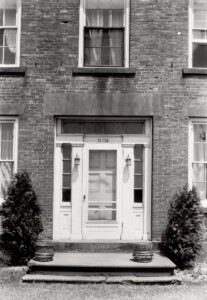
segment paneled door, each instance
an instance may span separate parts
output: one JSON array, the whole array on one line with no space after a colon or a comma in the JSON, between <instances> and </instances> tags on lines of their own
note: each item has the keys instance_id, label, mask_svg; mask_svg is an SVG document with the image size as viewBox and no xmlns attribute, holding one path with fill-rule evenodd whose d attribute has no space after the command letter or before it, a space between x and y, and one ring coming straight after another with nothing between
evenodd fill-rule
<instances>
[{"instance_id":1,"label":"paneled door","mask_svg":"<svg viewBox=\"0 0 207 300\"><path fill-rule=\"evenodd\" d=\"M120 167L118 164L122 163L118 157L120 154L117 149L95 149L89 148L87 152L88 158L88 164L86 169L87 173L86 179L86 195L84 195L84 202L85 228L85 237L92 238L120 238L120 223L121 193L121 185L117 192L118 183L120 180L120 172L118 172Z\"/></svg>"}]
</instances>

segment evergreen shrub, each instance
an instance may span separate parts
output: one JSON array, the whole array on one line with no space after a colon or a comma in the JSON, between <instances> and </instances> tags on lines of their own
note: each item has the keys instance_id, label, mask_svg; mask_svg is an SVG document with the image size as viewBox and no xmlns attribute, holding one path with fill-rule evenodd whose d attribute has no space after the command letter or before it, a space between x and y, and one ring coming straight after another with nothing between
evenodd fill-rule
<instances>
[{"instance_id":1,"label":"evergreen shrub","mask_svg":"<svg viewBox=\"0 0 207 300\"><path fill-rule=\"evenodd\" d=\"M3 233L2 234L2 244L4 252L10 256L12 266L13 265L23 265L27 263L30 259L34 257L35 249L35 244L37 240L38 236L42 231L41 210L38 203L36 194L32 186L31 180L28 173L25 171L14 174L14 178L9 187L5 195L5 200L2 206L3 211L2 226Z\"/></svg>"},{"instance_id":2,"label":"evergreen shrub","mask_svg":"<svg viewBox=\"0 0 207 300\"><path fill-rule=\"evenodd\" d=\"M160 245L163 253L168 257L180 268L184 268L191 265L202 250L202 245L204 238L205 233L204 224L204 217L199 197L195 188L189 191L186 184L182 189L175 193L168 212L168 222L166 230L162 236L162 240Z\"/></svg>"}]
</instances>

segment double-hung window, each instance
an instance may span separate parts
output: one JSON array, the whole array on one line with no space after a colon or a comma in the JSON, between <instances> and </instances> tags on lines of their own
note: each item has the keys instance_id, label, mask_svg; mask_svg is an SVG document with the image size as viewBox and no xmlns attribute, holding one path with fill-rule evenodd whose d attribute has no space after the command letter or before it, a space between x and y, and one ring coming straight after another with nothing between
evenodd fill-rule
<instances>
[{"instance_id":1,"label":"double-hung window","mask_svg":"<svg viewBox=\"0 0 207 300\"><path fill-rule=\"evenodd\" d=\"M203 120L192 120L190 124L190 136L189 143L190 141L189 150L190 148L189 155L189 162L190 166L189 172L190 186L196 187L198 193L203 205L207 208L207 122Z\"/></svg>"},{"instance_id":2,"label":"double-hung window","mask_svg":"<svg viewBox=\"0 0 207 300\"><path fill-rule=\"evenodd\" d=\"M192 67L203 68L207 68L207 1L205 0L190 0L189 17L189 66Z\"/></svg>"},{"instance_id":3,"label":"double-hung window","mask_svg":"<svg viewBox=\"0 0 207 300\"><path fill-rule=\"evenodd\" d=\"M128 67L129 63L129 0L81 0L80 13L80 38L79 61L79 67Z\"/></svg>"},{"instance_id":4,"label":"double-hung window","mask_svg":"<svg viewBox=\"0 0 207 300\"><path fill-rule=\"evenodd\" d=\"M0 66L19 66L20 46L20 24L21 4L21 0L0 0Z\"/></svg>"},{"instance_id":5,"label":"double-hung window","mask_svg":"<svg viewBox=\"0 0 207 300\"><path fill-rule=\"evenodd\" d=\"M0 206L2 203L4 198L4 194L8 187L10 183L14 173L16 170L17 157L16 159L17 151L17 120L13 119L1 118L0 121Z\"/></svg>"}]
</instances>

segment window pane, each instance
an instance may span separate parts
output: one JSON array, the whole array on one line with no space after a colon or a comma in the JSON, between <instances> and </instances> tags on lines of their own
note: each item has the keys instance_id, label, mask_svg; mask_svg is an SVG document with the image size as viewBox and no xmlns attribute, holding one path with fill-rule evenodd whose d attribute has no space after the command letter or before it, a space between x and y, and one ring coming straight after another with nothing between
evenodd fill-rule
<instances>
[{"instance_id":1,"label":"window pane","mask_svg":"<svg viewBox=\"0 0 207 300\"><path fill-rule=\"evenodd\" d=\"M134 188L137 189L142 189L143 183L143 176L139 175L135 175L134 178Z\"/></svg>"},{"instance_id":2,"label":"window pane","mask_svg":"<svg viewBox=\"0 0 207 300\"><path fill-rule=\"evenodd\" d=\"M205 39L203 40L207 39L207 31L205 30L193 30L193 38L196 39Z\"/></svg>"},{"instance_id":3,"label":"window pane","mask_svg":"<svg viewBox=\"0 0 207 300\"><path fill-rule=\"evenodd\" d=\"M207 184L205 183L194 183L193 185L195 186L198 192L200 199L203 200L207 198L207 192L205 191L207 191L206 187L207 189Z\"/></svg>"},{"instance_id":4,"label":"window pane","mask_svg":"<svg viewBox=\"0 0 207 300\"><path fill-rule=\"evenodd\" d=\"M120 67L124 65L123 49L124 48L111 48L110 51L110 65L113 66L120 66Z\"/></svg>"},{"instance_id":5,"label":"window pane","mask_svg":"<svg viewBox=\"0 0 207 300\"><path fill-rule=\"evenodd\" d=\"M143 191L141 190L134 190L134 203L142 203L142 197Z\"/></svg>"},{"instance_id":6,"label":"window pane","mask_svg":"<svg viewBox=\"0 0 207 300\"><path fill-rule=\"evenodd\" d=\"M204 157L205 144L203 143L194 143L194 160L197 161L204 161L205 155Z\"/></svg>"},{"instance_id":7,"label":"window pane","mask_svg":"<svg viewBox=\"0 0 207 300\"><path fill-rule=\"evenodd\" d=\"M1 159L8 160L6 159L12 160L13 158L13 124L11 123L3 123L1 124L0 125L0 145L1 149L0 150L1 155Z\"/></svg>"},{"instance_id":8,"label":"window pane","mask_svg":"<svg viewBox=\"0 0 207 300\"><path fill-rule=\"evenodd\" d=\"M0 46L4 46L4 31L0 29Z\"/></svg>"},{"instance_id":9,"label":"window pane","mask_svg":"<svg viewBox=\"0 0 207 300\"><path fill-rule=\"evenodd\" d=\"M90 29L86 28L85 31L85 46L86 48L91 47L100 47L104 45L104 39L106 40L105 34L103 34L103 30ZM109 36L108 39L109 41ZM109 43L108 44L109 46Z\"/></svg>"},{"instance_id":10,"label":"window pane","mask_svg":"<svg viewBox=\"0 0 207 300\"><path fill-rule=\"evenodd\" d=\"M104 126L104 133L107 134L122 134L123 127L123 123L105 123Z\"/></svg>"},{"instance_id":11,"label":"window pane","mask_svg":"<svg viewBox=\"0 0 207 300\"><path fill-rule=\"evenodd\" d=\"M4 194L4 193L8 187L10 183L13 176L13 162L0 162L0 197L2 198Z\"/></svg>"},{"instance_id":12,"label":"window pane","mask_svg":"<svg viewBox=\"0 0 207 300\"><path fill-rule=\"evenodd\" d=\"M141 145L135 145L134 150L134 158L139 160L143 160L143 146Z\"/></svg>"},{"instance_id":13,"label":"window pane","mask_svg":"<svg viewBox=\"0 0 207 300\"><path fill-rule=\"evenodd\" d=\"M16 8L16 6L17 0L0 0L0 8L8 9L12 9Z\"/></svg>"},{"instance_id":14,"label":"window pane","mask_svg":"<svg viewBox=\"0 0 207 300\"><path fill-rule=\"evenodd\" d=\"M63 159L67 159L70 160L71 158L71 144L63 144L62 148L63 158Z\"/></svg>"},{"instance_id":15,"label":"window pane","mask_svg":"<svg viewBox=\"0 0 207 300\"><path fill-rule=\"evenodd\" d=\"M86 26L98 26L98 10L91 10L87 9L86 12Z\"/></svg>"},{"instance_id":16,"label":"window pane","mask_svg":"<svg viewBox=\"0 0 207 300\"><path fill-rule=\"evenodd\" d=\"M15 61L16 57L15 53L12 53L8 47L5 47L4 62L4 64L15 64Z\"/></svg>"},{"instance_id":17,"label":"window pane","mask_svg":"<svg viewBox=\"0 0 207 300\"><path fill-rule=\"evenodd\" d=\"M71 202L71 189L63 189L62 192L62 201L65 202Z\"/></svg>"},{"instance_id":18,"label":"window pane","mask_svg":"<svg viewBox=\"0 0 207 300\"><path fill-rule=\"evenodd\" d=\"M88 210L88 220L111 220L115 221L116 219L116 210L114 211L108 210L110 211L98 210Z\"/></svg>"},{"instance_id":19,"label":"window pane","mask_svg":"<svg viewBox=\"0 0 207 300\"><path fill-rule=\"evenodd\" d=\"M66 120L62 120L61 123L62 123L61 126L61 133L66 134L76 134L80 133L79 134L83 133L82 126L82 124L77 122L78 123L74 122L75 123Z\"/></svg>"},{"instance_id":20,"label":"window pane","mask_svg":"<svg viewBox=\"0 0 207 300\"><path fill-rule=\"evenodd\" d=\"M193 46L193 67L201 67L206 68L207 66L207 45L197 44L194 43Z\"/></svg>"},{"instance_id":21,"label":"window pane","mask_svg":"<svg viewBox=\"0 0 207 300\"><path fill-rule=\"evenodd\" d=\"M71 160L65 160L67 161L63 161L63 173L71 173Z\"/></svg>"},{"instance_id":22,"label":"window pane","mask_svg":"<svg viewBox=\"0 0 207 300\"><path fill-rule=\"evenodd\" d=\"M87 65L95 66L99 66L101 65L100 60L101 49L97 48L85 48L84 55L84 64Z\"/></svg>"},{"instance_id":23,"label":"window pane","mask_svg":"<svg viewBox=\"0 0 207 300\"><path fill-rule=\"evenodd\" d=\"M124 133L127 134L144 134L144 122L133 122L131 123L125 123L124 126Z\"/></svg>"},{"instance_id":24,"label":"window pane","mask_svg":"<svg viewBox=\"0 0 207 300\"><path fill-rule=\"evenodd\" d=\"M206 0L194 0L194 27L197 28L203 28L207 27L207 4Z\"/></svg>"},{"instance_id":25,"label":"window pane","mask_svg":"<svg viewBox=\"0 0 207 300\"><path fill-rule=\"evenodd\" d=\"M98 123L100 122L95 123L89 122L90 123L85 123L84 126L84 133L87 134L103 134L104 132L104 123Z\"/></svg>"},{"instance_id":26,"label":"window pane","mask_svg":"<svg viewBox=\"0 0 207 300\"><path fill-rule=\"evenodd\" d=\"M2 62L3 58L3 48L0 47L0 64L4 63Z\"/></svg>"},{"instance_id":27,"label":"window pane","mask_svg":"<svg viewBox=\"0 0 207 300\"><path fill-rule=\"evenodd\" d=\"M71 188L71 175L63 175L63 188Z\"/></svg>"},{"instance_id":28,"label":"window pane","mask_svg":"<svg viewBox=\"0 0 207 300\"><path fill-rule=\"evenodd\" d=\"M16 9L6 9L5 12L5 26L16 26Z\"/></svg>"},{"instance_id":29,"label":"window pane","mask_svg":"<svg viewBox=\"0 0 207 300\"><path fill-rule=\"evenodd\" d=\"M110 21L111 10L106 9L104 10L99 10L99 26L107 27L111 26Z\"/></svg>"},{"instance_id":30,"label":"window pane","mask_svg":"<svg viewBox=\"0 0 207 300\"><path fill-rule=\"evenodd\" d=\"M124 20L123 15L124 17L124 11L122 10L112 10L112 27L123 27L124 25Z\"/></svg>"},{"instance_id":31,"label":"window pane","mask_svg":"<svg viewBox=\"0 0 207 300\"><path fill-rule=\"evenodd\" d=\"M119 29L114 30L116 29L112 30L109 31L110 41L110 46L113 47L118 47L122 48L124 43L124 33L122 29L118 30Z\"/></svg>"},{"instance_id":32,"label":"window pane","mask_svg":"<svg viewBox=\"0 0 207 300\"><path fill-rule=\"evenodd\" d=\"M0 9L0 26L3 26L3 9Z\"/></svg>"},{"instance_id":33,"label":"window pane","mask_svg":"<svg viewBox=\"0 0 207 300\"><path fill-rule=\"evenodd\" d=\"M194 141L197 142L202 142L207 141L207 125L201 124L195 124L194 127Z\"/></svg>"},{"instance_id":34,"label":"window pane","mask_svg":"<svg viewBox=\"0 0 207 300\"><path fill-rule=\"evenodd\" d=\"M123 9L124 7L124 0L98 0L100 1L94 0L86 0L86 8L95 9Z\"/></svg>"},{"instance_id":35,"label":"window pane","mask_svg":"<svg viewBox=\"0 0 207 300\"><path fill-rule=\"evenodd\" d=\"M111 64L111 58L110 60L111 56L110 54L111 52L110 48L102 48L101 51L101 63L100 65L106 66L110 66Z\"/></svg>"},{"instance_id":36,"label":"window pane","mask_svg":"<svg viewBox=\"0 0 207 300\"><path fill-rule=\"evenodd\" d=\"M142 174L143 172L143 162L135 161L135 174Z\"/></svg>"},{"instance_id":37,"label":"window pane","mask_svg":"<svg viewBox=\"0 0 207 300\"><path fill-rule=\"evenodd\" d=\"M206 180L206 166L203 164L193 164L193 181L194 183L199 182L205 182Z\"/></svg>"}]
</instances>

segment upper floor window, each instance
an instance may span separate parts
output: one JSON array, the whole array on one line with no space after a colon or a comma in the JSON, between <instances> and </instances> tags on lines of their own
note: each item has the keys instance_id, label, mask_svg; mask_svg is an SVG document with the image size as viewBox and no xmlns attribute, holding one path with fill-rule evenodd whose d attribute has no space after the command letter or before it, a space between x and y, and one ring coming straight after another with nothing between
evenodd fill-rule
<instances>
[{"instance_id":1,"label":"upper floor window","mask_svg":"<svg viewBox=\"0 0 207 300\"><path fill-rule=\"evenodd\" d=\"M21 4L21 0L0 0L0 66L19 66L20 46L20 24Z\"/></svg>"},{"instance_id":2,"label":"upper floor window","mask_svg":"<svg viewBox=\"0 0 207 300\"><path fill-rule=\"evenodd\" d=\"M10 183L14 173L16 171L17 157L17 120L2 118L0 118L0 205L1 205L4 198L4 194L8 187Z\"/></svg>"},{"instance_id":3,"label":"upper floor window","mask_svg":"<svg viewBox=\"0 0 207 300\"><path fill-rule=\"evenodd\" d=\"M190 0L189 21L189 34L190 32L189 45L190 52L189 59L189 63L190 67L205 68L207 68L207 1L205 0Z\"/></svg>"},{"instance_id":4,"label":"upper floor window","mask_svg":"<svg viewBox=\"0 0 207 300\"><path fill-rule=\"evenodd\" d=\"M80 19L79 66L92 67L129 67L129 0L81 0L80 13Z\"/></svg>"}]
</instances>

